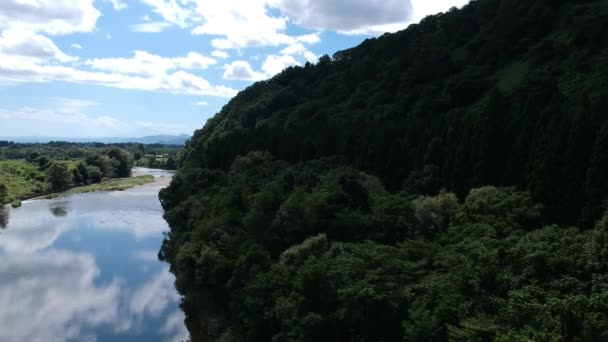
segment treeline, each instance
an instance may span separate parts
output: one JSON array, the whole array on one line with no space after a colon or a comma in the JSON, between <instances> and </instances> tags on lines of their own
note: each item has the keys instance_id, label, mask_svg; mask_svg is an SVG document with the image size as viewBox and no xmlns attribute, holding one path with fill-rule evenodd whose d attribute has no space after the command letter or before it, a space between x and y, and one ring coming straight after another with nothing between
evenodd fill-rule
<instances>
[{"instance_id":1,"label":"treeline","mask_svg":"<svg viewBox=\"0 0 608 342\"><path fill-rule=\"evenodd\" d=\"M477 0L461 9L427 18L404 31L369 40L357 47L321 58L318 64L290 68L268 81L256 83L235 97L189 141L180 162L172 184L159 195L171 228L159 256L170 263L178 289L185 297L183 306L193 340L250 341L417 341L440 340L471 341L608 340L608 261L605 257L608 240L608 113L608 39L608 2L601 0Z\"/></svg>"},{"instance_id":2,"label":"treeline","mask_svg":"<svg viewBox=\"0 0 608 342\"><path fill-rule=\"evenodd\" d=\"M100 183L103 179L118 178L125 178L130 176L133 165L133 158L130 153L116 147L112 147L93 154L89 154L84 160L79 162L73 161L69 162L63 161L50 161L46 157L31 155L28 162L38 165L39 169L44 172L44 176L48 183L49 190L56 191L60 191L68 188L72 186L86 185Z\"/></svg>"},{"instance_id":3,"label":"treeline","mask_svg":"<svg viewBox=\"0 0 608 342\"><path fill-rule=\"evenodd\" d=\"M147 145L136 143L118 143L114 144L92 143L52 142L44 144L23 144L6 141L0 141L0 160L14 160L25 159L30 160L42 157L53 160L83 159L93 153L99 152L112 147L117 147L130 153L136 162L144 158L147 163L150 156L164 156L165 159L170 157L177 161L179 153L184 148L180 146L152 144Z\"/></svg>"},{"instance_id":4,"label":"treeline","mask_svg":"<svg viewBox=\"0 0 608 342\"><path fill-rule=\"evenodd\" d=\"M94 152L89 152L85 159L56 160L50 159L36 152L30 154L26 161L19 160L13 161L0 161L0 203L4 204L9 201L17 201L23 198L53 192L62 191L74 186L79 186L100 183L104 179L129 177L134 164L132 155L127 151L114 147L102 149L98 149Z\"/></svg>"}]
</instances>

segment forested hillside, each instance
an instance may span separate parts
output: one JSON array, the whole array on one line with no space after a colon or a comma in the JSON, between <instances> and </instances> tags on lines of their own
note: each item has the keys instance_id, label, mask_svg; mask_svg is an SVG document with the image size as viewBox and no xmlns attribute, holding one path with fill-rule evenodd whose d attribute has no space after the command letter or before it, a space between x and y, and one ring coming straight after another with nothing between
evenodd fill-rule
<instances>
[{"instance_id":1,"label":"forested hillside","mask_svg":"<svg viewBox=\"0 0 608 342\"><path fill-rule=\"evenodd\" d=\"M526 0L477 0L459 10L427 18L404 31L368 40L358 47L321 58L318 64L291 68L268 81L257 83L239 94L191 138L182 157L181 166L171 186L160 194L171 229L159 256L170 263L182 294L193 340L253 341L548 340L600 340L608 338L608 216L604 217L608 189L608 1Z\"/></svg>"}]
</instances>

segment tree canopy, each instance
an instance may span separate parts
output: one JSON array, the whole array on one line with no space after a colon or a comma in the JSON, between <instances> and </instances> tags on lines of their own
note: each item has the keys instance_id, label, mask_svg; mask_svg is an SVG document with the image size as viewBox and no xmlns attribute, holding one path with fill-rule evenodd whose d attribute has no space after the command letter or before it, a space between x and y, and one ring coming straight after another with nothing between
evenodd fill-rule
<instances>
[{"instance_id":1,"label":"tree canopy","mask_svg":"<svg viewBox=\"0 0 608 342\"><path fill-rule=\"evenodd\" d=\"M188 142L171 185L159 194L170 227L159 256L170 263L178 290L185 296L183 305L192 335L227 341L397 341L452 340L456 341L605 340L608 327L606 255L608 190L608 114L608 39L608 2L601 0L476 0L461 9L429 17L403 31L364 41L360 46L321 58L317 64L289 68L269 81L258 82L235 97Z\"/></svg>"}]
</instances>

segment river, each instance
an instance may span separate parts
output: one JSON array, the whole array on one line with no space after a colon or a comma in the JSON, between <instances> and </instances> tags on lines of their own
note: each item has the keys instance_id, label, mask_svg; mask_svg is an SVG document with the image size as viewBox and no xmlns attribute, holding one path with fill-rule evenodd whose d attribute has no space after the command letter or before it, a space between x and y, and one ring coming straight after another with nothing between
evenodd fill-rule
<instances>
[{"instance_id":1,"label":"river","mask_svg":"<svg viewBox=\"0 0 608 342\"><path fill-rule=\"evenodd\" d=\"M157 256L164 232L168 230L157 195L160 189L168 184L171 176L169 172L137 168L133 173L156 175L155 183L120 192L100 192L74 195L50 200L25 201L21 208L15 209L8 207L0 208L0 299L0 341L56 342L71 341L134 341L179 341L188 339L188 333L183 322L184 316L179 307L180 298L173 285L174 277L169 273L167 264L158 261Z\"/></svg>"}]
</instances>

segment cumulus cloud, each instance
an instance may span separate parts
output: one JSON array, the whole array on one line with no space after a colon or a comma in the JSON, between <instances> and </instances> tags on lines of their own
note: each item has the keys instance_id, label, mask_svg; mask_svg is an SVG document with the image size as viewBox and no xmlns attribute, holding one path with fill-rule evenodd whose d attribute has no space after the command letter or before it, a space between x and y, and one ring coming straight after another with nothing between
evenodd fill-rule
<instances>
[{"instance_id":1,"label":"cumulus cloud","mask_svg":"<svg viewBox=\"0 0 608 342\"><path fill-rule=\"evenodd\" d=\"M287 55L268 55L262 66L262 69L267 76L273 76L279 73L286 68L292 66L301 65L293 56Z\"/></svg>"},{"instance_id":2,"label":"cumulus cloud","mask_svg":"<svg viewBox=\"0 0 608 342\"><path fill-rule=\"evenodd\" d=\"M239 60L225 66L224 79L234 80L257 81L262 80L267 78L267 75L254 71L249 63L246 61Z\"/></svg>"},{"instance_id":3,"label":"cumulus cloud","mask_svg":"<svg viewBox=\"0 0 608 342\"><path fill-rule=\"evenodd\" d=\"M390 24L397 24L409 22L412 17L413 7L410 0L335 0L331 1L321 0L282 0L276 5L297 24L308 28L320 30L330 30L342 32L372 30L377 26L384 26Z\"/></svg>"},{"instance_id":4,"label":"cumulus cloud","mask_svg":"<svg viewBox=\"0 0 608 342\"><path fill-rule=\"evenodd\" d=\"M164 21L171 24L176 25L181 28L184 28L188 26L192 16L192 12L189 8L183 7L179 3L184 3L185 4L192 1L183 1L169 0L143 0L141 1L151 7L153 11L162 17Z\"/></svg>"},{"instance_id":5,"label":"cumulus cloud","mask_svg":"<svg viewBox=\"0 0 608 342\"><path fill-rule=\"evenodd\" d=\"M4 58L0 68L0 83L25 83L61 81L91 84L123 89L166 92L176 94L201 95L208 95L229 98L235 96L237 91L231 88L212 85L204 78L183 70L197 70L204 69L216 62L211 58L195 53L189 53L186 57L167 58L143 52L137 52L133 58L119 58L95 59L84 62L84 64L98 71L91 71L62 65L44 64L18 56L14 58Z\"/></svg>"},{"instance_id":6,"label":"cumulus cloud","mask_svg":"<svg viewBox=\"0 0 608 342\"><path fill-rule=\"evenodd\" d=\"M70 62L78 59L64 53L48 38L39 34L34 33L30 31L14 30L4 30L0 37L0 56L10 58L24 58L34 62L39 62L45 60L54 60L62 62Z\"/></svg>"},{"instance_id":7,"label":"cumulus cloud","mask_svg":"<svg viewBox=\"0 0 608 342\"><path fill-rule=\"evenodd\" d=\"M215 57L225 59L229 58L229 54L225 51L219 50L215 50L213 51L212 51L211 55Z\"/></svg>"},{"instance_id":8,"label":"cumulus cloud","mask_svg":"<svg viewBox=\"0 0 608 342\"><path fill-rule=\"evenodd\" d=\"M128 7L126 3L121 0L105 0L103 1L111 3L115 11L121 11L127 8Z\"/></svg>"},{"instance_id":9,"label":"cumulus cloud","mask_svg":"<svg viewBox=\"0 0 608 342\"><path fill-rule=\"evenodd\" d=\"M285 33L288 19L283 16L274 16L270 14L269 0L227 1L210 2L197 0L195 14L201 18L202 24L196 26L192 32L201 35L221 36L212 40L213 47L220 49L238 49L252 47L275 46L293 43L295 39Z\"/></svg>"},{"instance_id":10,"label":"cumulus cloud","mask_svg":"<svg viewBox=\"0 0 608 342\"><path fill-rule=\"evenodd\" d=\"M300 43L296 43L287 47L282 50L281 49L281 54L285 55L298 56L302 56L308 62L315 63L318 61L318 57L314 53L307 49L304 45Z\"/></svg>"},{"instance_id":11,"label":"cumulus cloud","mask_svg":"<svg viewBox=\"0 0 608 342\"><path fill-rule=\"evenodd\" d=\"M171 27L171 24L166 22L145 22L143 23L135 24L130 26L131 31L135 32L148 33L158 33L163 31Z\"/></svg>"},{"instance_id":12,"label":"cumulus cloud","mask_svg":"<svg viewBox=\"0 0 608 342\"><path fill-rule=\"evenodd\" d=\"M261 72L255 71L247 61L239 60L225 66L224 79L234 80L257 81L267 79L279 73L288 67L293 66L299 66L302 64L291 55L287 54L280 55L271 55L267 56L261 67ZM299 52L299 50L297 51L292 52Z\"/></svg>"},{"instance_id":13,"label":"cumulus cloud","mask_svg":"<svg viewBox=\"0 0 608 342\"><path fill-rule=\"evenodd\" d=\"M74 43L70 46L73 48L77 49L81 49L83 48L80 44L76 43Z\"/></svg>"},{"instance_id":14,"label":"cumulus cloud","mask_svg":"<svg viewBox=\"0 0 608 342\"><path fill-rule=\"evenodd\" d=\"M34 1L14 0L2 0L0 3L0 29L5 29L9 28L13 29L47 33L52 35L63 34L67 34L79 32L90 32L95 28L96 22L101 14L93 5L93 0L81 0L77 1L69 0L38 0Z\"/></svg>"},{"instance_id":15,"label":"cumulus cloud","mask_svg":"<svg viewBox=\"0 0 608 342\"><path fill-rule=\"evenodd\" d=\"M132 27L141 31L150 32L158 32L172 25L182 28L191 28L191 32L196 35L205 35L214 37L211 41L212 46L218 50L251 48L252 47L277 46L293 44L299 41L312 44L318 42L319 36L314 34L297 37L286 34L288 19L285 15L276 14L275 0L222 1L212 2L200 0L177 1L173 0L141 0L163 19L164 26L157 24L150 27L140 24Z\"/></svg>"},{"instance_id":16,"label":"cumulus cloud","mask_svg":"<svg viewBox=\"0 0 608 342\"><path fill-rule=\"evenodd\" d=\"M119 73L128 74L153 75L165 73L170 70L181 69L207 69L210 65L217 64L216 60L191 51L184 57L168 58L142 51L135 51L134 56L130 58L115 58L91 59L85 63L94 69Z\"/></svg>"},{"instance_id":17,"label":"cumulus cloud","mask_svg":"<svg viewBox=\"0 0 608 342\"><path fill-rule=\"evenodd\" d=\"M320 42L321 41L320 34L319 32L315 33L304 35L297 36L296 39L299 42L310 44L316 44Z\"/></svg>"},{"instance_id":18,"label":"cumulus cloud","mask_svg":"<svg viewBox=\"0 0 608 342\"><path fill-rule=\"evenodd\" d=\"M197 106L201 106L204 107L209 106L209 103L205 101L201 101L196 103Z\"/></svg>"},{"instance_id":19,"label":"cumulus cloud","mask_svg":"<svg viewBox=\"0 0 608 342\"><path fill-rule=\"evenodd\" d=\"M59 123L76 127L86 125L88 129L106 129L117 130L124 128L124 124L117 119L108 115L94 116L72 109L66 110L62 108L39 109L39 108L25 107L15 110L0 109L0 119L14 120L19 122L30 121L53 123Z\"/></svg>"},{"instance_id":20,"label":"cumulus cloud","mask_svg":"<svg viewBox=\"0 0 608 342\"><path fill-rule=\"evenodd\" d=\"M424 0L411 0L413 4L413 21L417 22L429 15L436 14L440 12L446 12L449 8L453 7L457 7L459 8L469 3L471 0L436 0L432 1Z\"/></svg>"}]
</instances>

